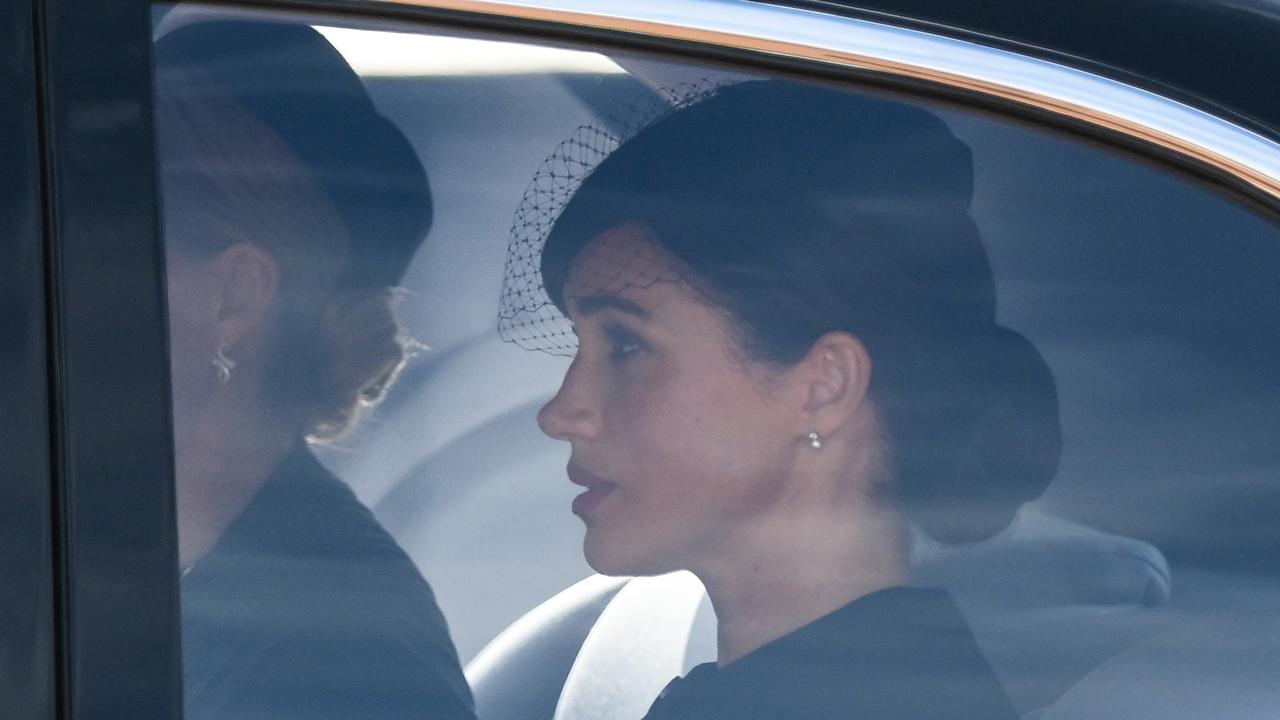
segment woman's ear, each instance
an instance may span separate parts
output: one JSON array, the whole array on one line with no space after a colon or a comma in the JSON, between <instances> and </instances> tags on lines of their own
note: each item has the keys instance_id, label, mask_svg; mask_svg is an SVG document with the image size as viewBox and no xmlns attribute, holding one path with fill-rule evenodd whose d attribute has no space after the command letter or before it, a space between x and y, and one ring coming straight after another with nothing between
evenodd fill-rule
<instances>
[{"instance_id":1,"label":"woman's ear","mask_svg":"<svg viewBox=\"0 0 1280 720\"><path fill-rule=\"evenodd\" d=\"M233 346L260 327L266 318L277 293L280 280L280 267L275 258L263 248L255 244L243 242L229 247L216 257L210 265L216 287L217 310L214 323L220 341Z\"/></svg>"},{"instance_id":2,"label":"woman's ear","mask_svg":"<svg viewBox=\"0 0 1280 720\"><path fill-rule=\"evenodd\" d=\"M865 402L872 370L871 359L863 343L850 333L837 331L825 334L816 341L802 362L807 388L806 413L812 421L811 430L830 432L855 415Z\"/></svg>"}]
</instances>

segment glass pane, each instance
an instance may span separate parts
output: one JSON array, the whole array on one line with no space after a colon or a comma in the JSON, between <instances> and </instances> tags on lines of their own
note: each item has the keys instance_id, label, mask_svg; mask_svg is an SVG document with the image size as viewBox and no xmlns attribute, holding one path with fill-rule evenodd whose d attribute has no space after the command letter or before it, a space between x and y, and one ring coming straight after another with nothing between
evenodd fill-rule
<instances>
[{"instance_id":1,"label":"glass pane","mask_svg":"<svg viewBox=\"0 0 1280 720\"><path fill-rule=\"evenodd\" d=\"M156 13L156 93L169 272L187 717L278 717L608 717L1102 717L1155 695L1185 712L1182 687L1214 718L1268 694L1280 644L1268 616L1278 597L1280 428L1278 233L1272 220L1162 167L1073 137L936 101L590 47L571 47L432 27L186 7ZM1187 670L1210 656L1216 671Z\"/></svg>"}]
</instances>

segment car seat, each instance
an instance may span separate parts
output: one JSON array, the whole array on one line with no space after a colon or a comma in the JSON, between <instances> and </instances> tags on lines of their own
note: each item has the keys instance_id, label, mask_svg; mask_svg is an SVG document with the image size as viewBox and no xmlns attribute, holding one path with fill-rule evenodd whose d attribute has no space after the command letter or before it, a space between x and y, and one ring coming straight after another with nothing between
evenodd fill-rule
<instances>
[{"instance_id":1,"label":"car seat","mask_svg":"<svg viewBox=\"0 0 1280 720\"><path fill-rule=\"evenodd\" d=\"M912 565L919 582L947 587L970 620L980 644L1021 712L1034 715L1105 660L1153 632L1149 609L1168 600L1172 587L1168 565L1155 547L1137 540L1115 536L1046 515L1026 512L1009 530L989 540L954 549L918 542ZM714 620L701 585L688 572L632 579L590 577L537 607L497 637L466 667L480 715L491 720L602 720L640 717L669 680L695 664L714 659Z\"/></svg>"}]
</instances>

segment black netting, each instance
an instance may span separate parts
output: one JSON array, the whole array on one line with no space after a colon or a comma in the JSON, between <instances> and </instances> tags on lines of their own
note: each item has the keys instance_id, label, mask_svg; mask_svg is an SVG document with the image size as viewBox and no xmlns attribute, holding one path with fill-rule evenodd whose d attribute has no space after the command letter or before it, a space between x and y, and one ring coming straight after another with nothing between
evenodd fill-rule
<instances>
[{"instance_id":1,"label":"black netting","mask_svg":"<svg viewBox=\"0 0 1280 720\"><path fill-rule=\"evenodd\" d=\"M542 252L553 225L584 179L613 151L644 128L674 112L708 98L727 82L706 79L661 89L656 97L623 106L610 115L602 126L586 125L577 128L539 167L524 194L513 219L498 314L498 331L502 338L523 348L572 357L578 346L570 322L553 303L544 286L540 265ZM615 293L626 288L680 279L679 273L656 245L627 243L628 251L622 252L623 243L602 244L592 251L594 272L590 278L575 277L573 294L592 292Z\"/></svg>"}]
</instances>

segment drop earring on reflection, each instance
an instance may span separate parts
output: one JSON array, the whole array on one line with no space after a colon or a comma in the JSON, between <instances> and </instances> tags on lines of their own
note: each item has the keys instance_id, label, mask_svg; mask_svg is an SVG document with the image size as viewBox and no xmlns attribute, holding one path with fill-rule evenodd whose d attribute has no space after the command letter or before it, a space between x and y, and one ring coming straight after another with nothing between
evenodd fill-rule
<instances>
[{"instance_id":1,"label":"drop earring on reflection","mask_svg":"<svg viewBox=\"0 0 1280 720\"><path fill-rule=\"evenodd\" d=\"M212 362L219 382L225 384L229 382L232 371L237 363L226 355L227 347L227 343L223 343L218 346Z\"/></svg>"},{"instance_id":2,"label":"drop earring on reflection","mask_svg":"<svg viewBox=\"0 0 1280 720\"><path fill-rule=\"evenodd\" d=\"M818 432L816 430L808 433L807 439L810 448L817 450L822 449L822 440Z\"/></svg>"}]
</instances>

